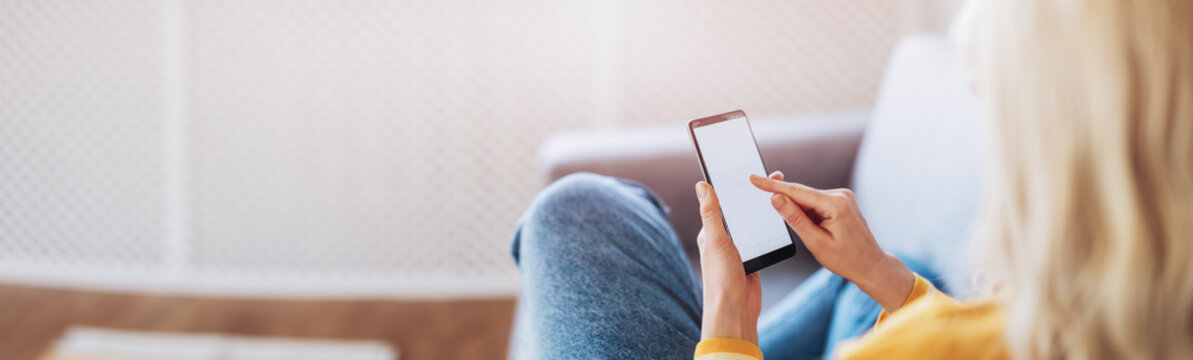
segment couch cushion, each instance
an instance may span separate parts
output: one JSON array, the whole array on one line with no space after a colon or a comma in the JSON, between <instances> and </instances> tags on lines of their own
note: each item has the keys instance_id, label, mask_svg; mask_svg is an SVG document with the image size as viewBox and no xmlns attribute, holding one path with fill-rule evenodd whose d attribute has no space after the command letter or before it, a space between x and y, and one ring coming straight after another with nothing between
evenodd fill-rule
<instances>
[{"instance_id":1,"label":"couch cushion","mask_svg":"<svg viewBox=\"0 0 1193 360\"><path fill-rule=\"evenodd\" d=\"M979 106L968 85L967 77L947 40L939 35L914 35L905 38L897 45L887 70L869 126L865 133L855 166L852 184L861 209L878 241L889 251L910 256L926 262L946 276L945 281L955 293L968 294L972 270L965 266L970 258L967 249L968 231L974 219L979 199L980 157Z\"/></svg>"}]
</instances>

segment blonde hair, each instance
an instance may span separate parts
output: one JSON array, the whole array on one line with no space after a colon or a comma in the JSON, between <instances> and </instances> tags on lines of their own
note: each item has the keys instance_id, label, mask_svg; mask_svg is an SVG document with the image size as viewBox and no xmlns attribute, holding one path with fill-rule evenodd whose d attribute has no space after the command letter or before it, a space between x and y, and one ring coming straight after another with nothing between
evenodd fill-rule
<instances>
[{"instance_id":1,"label":"blonde hair","mask_svg":"<svg viewBox=\"0 0 1193 360\"><path fill-rule=\"evenodd\" d=\"M999 287L995 295L1007 311L1006 339L1014 355L1021 358L1193 358L1193 0L972 0L954 26L953 34L973 70L975 89L986 103L988 153L985 202L974 243L988 259L986 272Z\"/></svg>"}]
</instances>

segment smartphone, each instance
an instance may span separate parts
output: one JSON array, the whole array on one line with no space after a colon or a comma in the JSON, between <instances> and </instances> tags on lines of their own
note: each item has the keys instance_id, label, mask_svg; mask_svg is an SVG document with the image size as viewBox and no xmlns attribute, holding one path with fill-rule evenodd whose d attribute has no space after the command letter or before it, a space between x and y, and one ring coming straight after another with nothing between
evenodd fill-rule
<instances>
[{"instance_id":1,"label":"smartphone","mask_svg":"<svg viewBox=\"0 0 1193 360\"><path fill-rule=\"evenodd\" d=\"M770 200L772 194L756 188L748 179L751 174L768 176L746 114L741 109L733 112L692 120L687 124L705 180L711 184L718 197L725 227L742 258L746 274L751 273L791 257L796 253L794 243L797 236L773 207Z\"/></svg>"}]
</instances>

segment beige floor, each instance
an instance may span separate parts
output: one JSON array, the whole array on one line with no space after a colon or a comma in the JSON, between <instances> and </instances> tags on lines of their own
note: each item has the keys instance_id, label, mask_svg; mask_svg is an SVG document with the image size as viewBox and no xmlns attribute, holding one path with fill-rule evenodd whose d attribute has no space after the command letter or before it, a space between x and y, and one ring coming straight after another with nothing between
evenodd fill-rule
<instances>
[{"instance_id":1,"label":"beige floor","mask_svg":"<svg viewBox=\"0 0 1193 360\"><path fill-rule=\"evenodd\" d=\"M214 332L253 336L303 337L386 341L399 349L402 359L500 359L505 355L515 299L443 301L250 300L85 292L7 285L0 286L0 359L33 359L43 354L65 329L72 325L85 325L113 328L157 331Z\"/></svg>"}]
</instances>

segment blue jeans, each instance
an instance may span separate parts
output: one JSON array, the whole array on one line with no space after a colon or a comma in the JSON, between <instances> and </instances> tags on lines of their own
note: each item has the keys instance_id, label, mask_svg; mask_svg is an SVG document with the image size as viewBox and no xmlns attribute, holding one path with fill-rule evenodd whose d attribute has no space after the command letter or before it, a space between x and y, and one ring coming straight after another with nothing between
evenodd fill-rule
<instances>
[{"instance_id":1,"label":"blue jeans","mask_svg":"<svg viewBox=\"0 0 1193 360\"><path fill-rule=\"evenodd\" d=\"M700 338L701 300L700 286L666 217L668 209L650 190L633 182L590 174L572 174L547 187L533 202L516 227L511 250L520 270L521 291L510 353L516 357L561 359L596 358L690 359ZM764 313L760 320L759 343L767 359L801 359L822 357L840 341L857 337L873 326L881 307L853 284L821 268L778 304ZM936 278L918 263L904 258L909 267L926 278Z\"/></svg>"}]
</instances>

